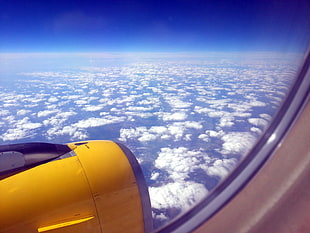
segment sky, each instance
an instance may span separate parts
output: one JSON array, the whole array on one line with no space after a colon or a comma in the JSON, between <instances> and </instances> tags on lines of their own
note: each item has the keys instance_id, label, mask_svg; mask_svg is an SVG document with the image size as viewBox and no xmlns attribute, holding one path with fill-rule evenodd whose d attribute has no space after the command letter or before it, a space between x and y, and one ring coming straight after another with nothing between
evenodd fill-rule
<instances>
[{"instance_id":1,"label":"sky","mask_svg":"<svg viewBox=\"0 0 310 233\"><path fill-rule=\"evenodd\" d=\"M306 0L289 0L285 1L267 0L246 1L234 0L209 0L173 0L167 1L157 0L141 1L119 0L108 1L50 0L44 1L0 0L0 52L98 52L113 51L148 52L227 51L296 51L304 48L309 41L310 29L310 3Z\"/></svg>"}]
</instances>

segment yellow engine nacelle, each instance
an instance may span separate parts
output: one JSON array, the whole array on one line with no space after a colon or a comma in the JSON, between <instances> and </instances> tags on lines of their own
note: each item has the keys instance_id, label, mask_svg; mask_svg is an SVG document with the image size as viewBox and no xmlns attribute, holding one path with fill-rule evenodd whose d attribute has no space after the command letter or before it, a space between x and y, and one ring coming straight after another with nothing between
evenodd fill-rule
<instances>
[{"instance_id":1,"label":"yellow engine nacelle","mask_svg":"<svg viewBox=\"0 0 310 233\"><path fill-rule=\"evenodd\" d=\"M83 232L100 233L111 232L148 232L152 230L152 220L150 202L147 187L140 167L132 153L123 145L109 141L86 141L61 145L43 143L17 144L0 147L0 232L20 233L43 232Z\"/></svg>"}]
</instances>

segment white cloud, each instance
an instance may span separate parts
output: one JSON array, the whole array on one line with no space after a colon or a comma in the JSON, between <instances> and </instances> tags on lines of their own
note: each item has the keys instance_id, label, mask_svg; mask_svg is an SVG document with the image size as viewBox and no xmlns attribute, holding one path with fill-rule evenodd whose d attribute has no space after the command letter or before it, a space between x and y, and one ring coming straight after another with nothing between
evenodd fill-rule
<instances>
[{"instance_id":1,"label":"white cloud","mask_svg":"<svg viewBox=\"0 0 310 233\"><path fill-rule=\"evenodd\" d=\"M205 134L201 134L197 137L200 139L206 142L209 142L209 136Z\"/></svg>"},{"instance_id":2,"label":"white cloud","mask_svg":"<svg viewBox=\"0 0 310 233\"><path fill-rule=\"evenodd\" d=\"M182 121L186 119L187 118L187 114L184 112L176 112L174 113L163 113L162 117L163 121Z\"/></svg>"},{"instance_id":3,"label":"white cloud","mask_svg":"<svg viewBox=\"0 0 310 233\"><path fill-rule=\"evenodd\" d=\"M143 142L156 140L157 138L157 136L153 134L151 134L147 132L144 132L142 136L137 139L142 142Z\"/></svg>"},{"instance_id":4,"label":"white cloud","mask_svg":"<svg viewBox=\"0 0 310 233\"><path fill-rule=\"evenodd\" d=\"M271 116L268 114L263 113L263 114L258 115L268 121L271 121L272 120L272 116Z\"/></svg>"},{"instance_id":5,"label":"white cloud","mask_svg":"<svg viewBox=\"0 0 310 233\"><path fill-rule=\"evenodd\" d=\"M230 116L223 116L220 120L219 126L222 127L230 127L234 125L234 121L233 123L234 117Z\"/></svg>"},{"instance_id":6,"label":"white cloud","mask_svg":"<svg viewBox=\"0 0 310 233\"><path fill-rule=\"evenodd\" d=\"M142 136L144 132L147 132L147 128L145 127L139 127L135 128L132 128L128 129L122 128L120 131L120 136L119 140L123 141L127 141L127 139L134 139Z\"/></svg>"},{"instance_id":7,"label":"white cloud","mask_svg":"<svg viewBox=\"0 0 310 233\"><path fill-rule=\"evenodd\" d=\"M100 105L95 105L97 106L92 105L88 105L83 108L82 109L82 110L91 112L98 111L102 110L104 106Z\"/></svg>"},{"instance_id":8,"label":"white cloud","mask_svg":"<svg viewBox=\"0 0 310 233\"><path fill-rule=\"evenodd\" d=\"M236 154L245 155L245 153L249 151L255 142L256 140L255 136L248 132L233 132L225 135L221 138L224 142L222 146L223 148L222 153L225 154Z\"/></svg>"},{"instance_id":9,"label":"white cloud","mask_svg":"<svg viewBox=\"0 0 310 233\"><path fill-rule=\"evenodd\" d=\"M204 132L211 137L220 137L224 135L225 134L223 130L216 131L212 130L208 130Z\"/></svg>"},{"instance_id":10,"label":"white cloud","mask_svg":"<svg viewBox=\"0 0 310 233\"><path fill-rule=\"evenodd\" d=\"M43 124L46 126L50 125L54 127L58 127L61 128L63 123L65 123L69 118L70 117L77 114L77 113L72 111L66 112L57 111L57 114L47 119L43 120Z\"/></svg>"},{"instance_id":11,"label":"white cloud","mask_svg":"<svg viewBox=\"0 0 310 233\"><path fill-rule=\"evenodd\" d=\"M127 110L132 111L136 111L141 112L146 111L150 111L154 108L152 107L135 106L129 106L127 109Z\"/></svg>"},{"instance_id":12,"label":"white cloud","mask_svg":"<svg viewBox=\"0 0 310 233\"><path fill-rule=\"evenodd\" d=\"M31 112L30 110L22 109L20 110L18 110L17 113L18 116L22 116L27 114Z\"/></svg>"},{"instance_id":13,"label":"white cloud","mask_svg":"<svg viewBox=\"0 0 310 233\"><path fill-rule=\"evenodd\" d=\"M259 135L263 134L262 133L262 130L258 128L254 127L252 127L251 126L250 131L258 134Z\"/></svg>"},{"instance_id":14,"label":"white cloud","mask_svg":"<svg viewBox=\"0 0 310 233\"><path fill-rule=\"evenodd\" d=\"M169 125L168 128L169 134L174 137L175 141L177 141L181 140L184 134L185 128L184 126L173 125Z\"/></svg>"},{"instance_id":15,"label":"white cloud","mask_svg":"<svg viewBox=\"0 0 310 233\"><path fill-rule=\"evenodd\" d=\"M203 128L202 124L200 122L190 121L187 121L183 122L176 122L172 124L175 126L184 126L185 128L189 128L198 130Z\"/></svg>"},{"instance_id":16,"label":"white cloud","mask_svg":"<svg viewBox=\"0 0 310 233\"><path fill-rule=\"evenodd\" d=\"M22 128L27 129L36 129L41 127L43 125L40 123L34 123L28 122L30 123L26 123L21 126Z\"/></svg>"},{"instance_id":17,"label":"white cloud","mask_svg":"<svg viewBox=\"0 0 310 233\"><path fill-rule=\"evenodd\" d=\"M55 103L59 101L59 99L57 97L53 96L49 98L48 101L48 102Z\"/></svg>"},{"instance_id":18,"label":"white cloud","mask_svg":"<svg viewBox=\"0 0 310 233\"><path fill-rule=\"evenodd\" d=\"M0 116L6 116L10 114L10 111L9 111L5 109L1 109L0 112Z\"/></svg>"},{"instance_id":19,"label":"white cloud","mask_svg":"<svg viewBox=\"0 0 310 233\"><path fill-rule=\"evenodd\" d=\"M13 129L9 129L2 135L0 137L3 141L12 141L26 138L31 136L34 134L30 134L27 130L20 128L17 128Z\"/></svg>"},{"instance_id":20,"label":"white cloud","mask_svg":"<svg viewBox=\"0 0 310 233\"><path fill-rule=\"evenodd\" d=\"M167 127L163 126L152 126L149 130L150 133L160 134L161 135L168 132L166 131L168 130Z\"/></svg>"},{"instance_id":21,"label":"white cloud","mask_svg":"<svg viewBox=\"0 0 310 233\"><path fill-rule=\"evenodd\" d=\"M57 110L42 110L44 111L39 111L37 114L38 117L45 117L52 114L57 112Z\"/></svg>"},{"instance_id":22,"label":"white cloud","mask_svg":"<svg viewBox=\"0 0 310 233\"><path fill-rule=\"evenodd\" d=\"M156 168L167 171L169 173L169 177L175 181L182 181L188 178L190 173L196 169L201 168L201 164L203 164L206 160L210 161L210 158L204 153L200 151L195 151L189 150L185 147L171 148L166 147L161 149L156 160L154 164Z\"/></svg>"},{"instance_id":23,"label":"white cloud","mask_svg":"<svg viewBox=\"0 0 310 233\"><path fill-rule=\"evenodd\" d=\"M268 125L268 121L265 120L260 118L250 118L249 117L248 122L257 127L261 126L263 129Z\"/></svg>"},{"instance_id":24,"label":"white cloud","mask_svg":"<svg viewBox=\"0 0 310 233\"><path fill-rule=\"evenodd\" d=\"M116 114L120 114L130 116L132 117L147 118L153 117L153 114L148 112L131 112L125 111L125 112L117 110L118 111L115 111Z\"/></svg>"},{"instance_id":25,"label":"white cloud","mask_svg":"<svg viewBox=\"0 0 310 233\"><path fill-rule=\"evenodd\" d=\"M208 108L199 106L195 106L194 111L200 114L204 113L208 113L214 111L213 109Z\"/></svg>"},{"instance_id":26,"label":"white cloud","mask_svg":"<svg viewBox=\"0 0 310 233\"><path fill-rule=\"evenodd\" d=\"M128 129L120 129L120 136L119 140L123 141L127 141L127 139L136 139L142 142L152 141L157 139L168 140L172 138L176 141L183 140L190 141L192 136L192 129L199 130L203 128L202 124L200 122L188 121L183 122L175 122L167 126L153 126L149 128L144 127L140 127ZM186 133L186 131L191 132L191 133Z\"/></svg>"},{"instance_id":27,"label":"white cloud","mask_svg":"<svg viewBox=\"0 0 310 233\"><path fill-rule=\"evenodd\" d=\"M84 100L78 100L74 101L75 104L80 105L84 105L88 103L88 101Z\"/></svg>"},{"instance_id":28,"label":"white cloud","mask_svg":"<svg viewBox=\"0 0 310 233\"><path fill-rule=\"evenodd\" d=\"M207 174L211 176L217 176L223 179L229 174L229 172L233 170L237 163L237 160L233 158L229 158L231 159L219 159L215 161L212 165L208 165L205 169Z\"/></svg>"},{"instance_id":29,"label":"white cloud","mask_svg":"<svg viewBox=\"0 0 310 233\"><path fill-rule=\"evenodd\" d=\"M160 175L160 173L158 172L153 172L151 175L150 180L157 180Z\"/></svg>"},{"instance_id":30,"label":"white cloud","mask_svg":"<svg viewBox=\"0 0 310 233\"><path fill-rule=\"evenodd\" d=\"M254 107L265 107L266 105L266 103L259 101L256 100L252 101L248 104Z\"/></svg>"},{"instance_id":31,"label":"white cloud","mask_svg":"<svg viewBox=\"0 0 310 233\"><path fill-rule=\"evenodd\" d=\"M208 190L201 184L190 181L179 182L169 183L159 187L149 187L149 191L151 202L152 207L156 209L160 209L179 208L182 212L187 210L194 204L195 204L203 198L208 194Z\"/></svg>"},{"instance_id":32,"label":"white cloud","mask_svg":"<svg viewBox=\"0 0 310 233\"><path fill-rule=\"evenodd\" d=\"M230 114L224 111L215 111L215 110L210 112L209 111L208 116L213 118L213 117L217 118L218 116L218 118L223 117L228 115Z\"/></svg>"},{"instance_id":33,"label":"white cloud","mask_svg":"<svg viewBox=\"0 0 310 233\"><path fill-rule=\"evenodd\" d=\"M168 97L167 100L169 104L170 104L172 108L178 109L182 109L190 107L192 104L193 103L185 102L176 97Z\"/></svg>"},{"instance_id":34,"label":"white cloud","mask_svg":"<svg viewBox=\"0 0 310 233\"><path fill-rule=\"evenodd\" d=\"M71 140L83 140L87 139L89 135L88 136L87 132L82 131L71 125L72 126L66 126L62 128L60 127L54 127L47 130L47 134L49 138L53 138L55 136L69 135L71 138Z\"/></svg>"},{"instance_id":35,"label":"white cloud","mask_svg":"<svg viewBox=\"0 0 310 233\"><path fill-rule=\"evenodd\" d=\"M16 126L19 128L28 129L34 129L39 128L43 125L40 123L34 123L30 121L29 117L24 117L24 118L16 122Z\"/></svg>"},{"instance_id":36,"label":"white cloud","mask_svg":"<svg viewBox=\"0 0 310 233\"><path fill-rule=\"evenodd\" d=\"M123 122L126 118L124 117L108 116L104 118L98 118L92 117L85 120L81 120L73 125L76 127L79 128L85 128L96 127L110 124Z\"/></svg>"},{"instance_id":37,"label":"white cloud","mask_svg":"<svg viewBox=\"0 0 310 233\"><path fill-rule=\"evenodd\" d=\"M12 128L10 128L3 134L0 137L3 141L12 141L35 136L37 133L36 134L36 129L38 129L43 126L42 125L41 123L35 123L30 121L29 117L24 117L23 119L19 120L16 121L12 119L11 123L13 123Z\"/></svg>"}]
</instances>

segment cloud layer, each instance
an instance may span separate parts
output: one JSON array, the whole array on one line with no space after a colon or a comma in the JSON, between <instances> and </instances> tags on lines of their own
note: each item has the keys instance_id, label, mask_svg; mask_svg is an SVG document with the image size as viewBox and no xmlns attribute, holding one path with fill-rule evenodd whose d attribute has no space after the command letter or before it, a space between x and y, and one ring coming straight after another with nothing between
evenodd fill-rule
<instances>
[{"instance_id":1,"label":"cloud layer","mask_svg":"<svg viewBox=\"0 0 310 233\"><path fill-rule=\"evenodd\" d=\"M132 56L125 62L123 57L113 57L116 62L104 63L108 59L103 57L92 60L92 66L85 65L74 69L44 70L37 68L37 72L14 74L19 78L6 87L0 83L0 101L2 108L0 112L0 121L1 129L0 140L1 144L25 141L42 141L65 142L92 139L109 139L123 142L132 149L139 161L145 174L149 174L146 178L148 183L156 227L180 213L184 212L210 192L217 182L226 177L253 145L268 125L275 111L283 99L296 69L285 60L266 60L262 57L248 56L246 62L229 57L217 62L220 58L213 59L195 55L186 56L174 55L149 56L143 57Z\"/></svg>"}]
</instances>

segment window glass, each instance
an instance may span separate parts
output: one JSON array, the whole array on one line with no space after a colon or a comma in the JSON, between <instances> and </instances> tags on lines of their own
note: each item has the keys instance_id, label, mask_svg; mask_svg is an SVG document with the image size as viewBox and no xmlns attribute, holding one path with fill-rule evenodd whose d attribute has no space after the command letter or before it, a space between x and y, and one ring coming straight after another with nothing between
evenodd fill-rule
<instances>
[{"instance_id":1,"label":"window glass","mask_svg":"<svg viewBox=\"0 0 310 233\"><path fill-rule=\"evenodd\" d=\"M251 3L226 1L220 3L204 1L114 1L110 3L92 1L60 4L33 1L29 4L22 3L12 11L13 3L1 3L1 7L0 72L0 144L36 141L63 143L74 141L103 139L121 142L131 149L137 158L145 175L151 199L154 227L158 228L185 211L207 195L224 178L231 172L264 132L286 95L300 67L310 34L308 9L302 1L275 2L271 1L255 1Z\"/></svg>"}]
</instances>

